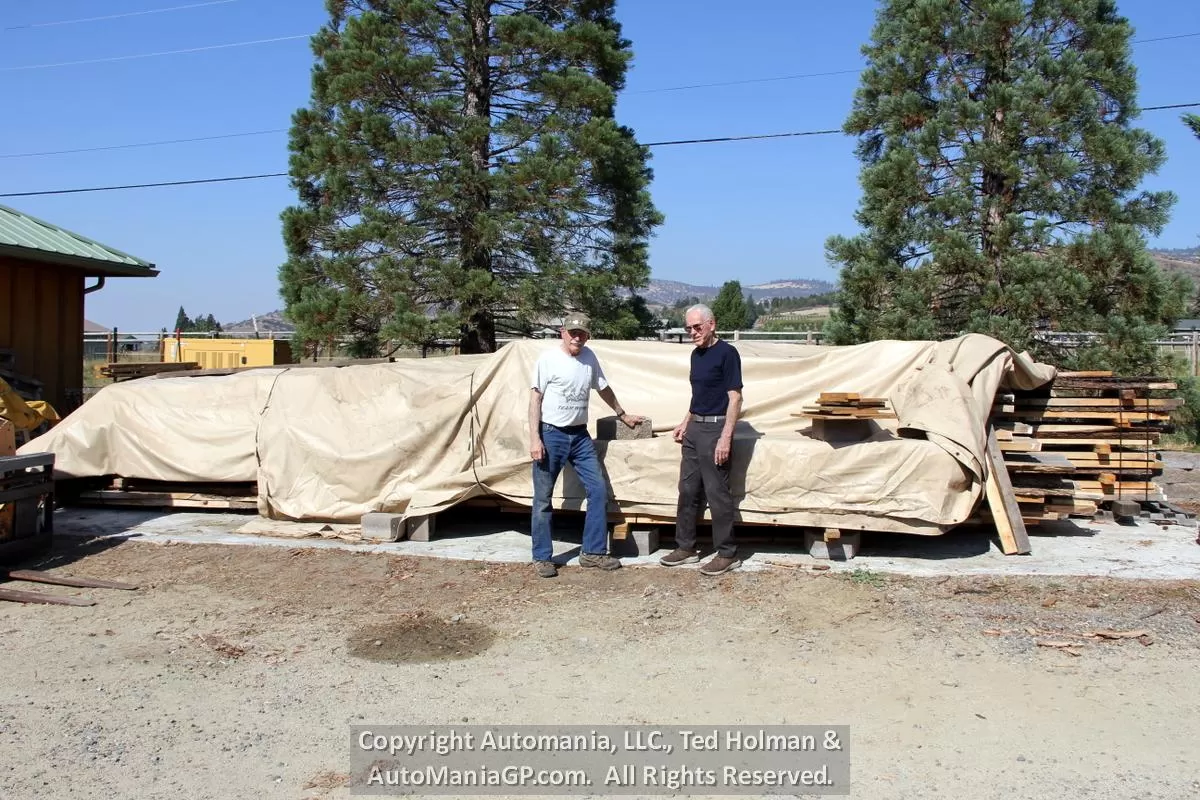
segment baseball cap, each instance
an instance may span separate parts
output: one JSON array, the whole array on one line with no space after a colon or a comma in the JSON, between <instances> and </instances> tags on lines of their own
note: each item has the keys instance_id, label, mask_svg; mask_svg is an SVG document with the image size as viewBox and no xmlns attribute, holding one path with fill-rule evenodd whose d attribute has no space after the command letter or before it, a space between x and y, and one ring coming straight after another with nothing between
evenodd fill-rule
<instances>
[{"instance_id":1,"label":"baseball cap","mask_svg":"<svg viewBox=\"0 0 1200 800\"><path fill-rule=\"evenodd\" d=\"M582 330L590 335L590 318L585 314L577 312L572 312L565 317L562 327L567 330Z\"/></svg>"}]
</instances>

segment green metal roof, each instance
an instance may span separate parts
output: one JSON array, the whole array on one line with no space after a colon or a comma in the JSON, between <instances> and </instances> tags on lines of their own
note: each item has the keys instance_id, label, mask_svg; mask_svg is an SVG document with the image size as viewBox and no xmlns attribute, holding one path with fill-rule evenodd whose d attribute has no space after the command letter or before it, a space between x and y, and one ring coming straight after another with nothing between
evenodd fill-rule
<instances>
[{"instance_id":1,"label":"green metal roof","mask_svg":"<svg viewBox=\"0 0 1200 800\"><path fill-rule=\"evenodd\" d=\"M58 264L82 269L90 276L134 276L149 277L159 274L153 264L80 235L0 204L0 255Z\"/></svg>"}]
</instances>

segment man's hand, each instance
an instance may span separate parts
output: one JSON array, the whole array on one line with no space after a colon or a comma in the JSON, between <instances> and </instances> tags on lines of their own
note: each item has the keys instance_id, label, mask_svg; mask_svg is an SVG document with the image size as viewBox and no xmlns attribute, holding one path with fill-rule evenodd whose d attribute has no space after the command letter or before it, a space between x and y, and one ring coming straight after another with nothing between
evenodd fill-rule
<instances>
[{"instance_id":1,"label":"man's hand","mask_svg":"<svg viewBox=\"0 0 1200 800\"><path fill-rule=\"evenodd\" d=\"M540 439L531 445L530 452L531 460L534 462L539 462L543 460L546 454L543 443Z\"/></svg>"},{"instance_id":2,"label":"man's hand","mask_svg":"<svg viewBox=\"0 0 1200 800\"><path fill-rule=\"evenodd\" d=\"M730 457L731 445L731 437L722 435L719 439L715 447L714 456L714 460L717 465L722 465L726 463Z\"/></svg>"},{"instance_id":3,"label":"man's hand","mask_svg":"<svg viewBox=\"0 0 1200 800\"><path fill-rule=\"evenodd\" d=\"M685 421L676 426L673 430L673 438L676 443L682 443L687 426L687 422Z\"/></svg>"},{"instance_id":4,"label":"man's hand","mask_svg":"<svg viewBox=\"0 0 1200 800\"><path fill-rule=\"evenodd\" d=\"M639 415L633 415L627 413L618 418L627 426L632 429L637 427L645 418Z\"/></svg>"}]
</instances>

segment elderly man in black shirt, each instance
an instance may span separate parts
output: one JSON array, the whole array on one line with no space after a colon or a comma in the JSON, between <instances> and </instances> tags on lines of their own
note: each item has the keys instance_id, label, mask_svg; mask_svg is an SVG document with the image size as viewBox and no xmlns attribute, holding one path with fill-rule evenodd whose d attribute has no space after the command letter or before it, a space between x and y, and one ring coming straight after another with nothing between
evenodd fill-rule
<instances>
[{"instance_id":1,"label":"elderly man in black shirt","mask_svg":"<svg viewBox=\"0 0 1200 800\"><path fill-rule=\"evenodd\" d=\"M682 444L675 550L659 561L667 567L698 562L696 527L702 492L711 511L713 543L717 554L699 570L712 577L740 567L733 529L735 508L730 488L730 457L733 434L742 405L742 381L740 355L730 344L716 337L716 320L708 306L696 305L686 311L685 324L695 347L691 355L690 378L692 393L688 412L673 432L675 441Z\"/></svg>"}]
</instances>

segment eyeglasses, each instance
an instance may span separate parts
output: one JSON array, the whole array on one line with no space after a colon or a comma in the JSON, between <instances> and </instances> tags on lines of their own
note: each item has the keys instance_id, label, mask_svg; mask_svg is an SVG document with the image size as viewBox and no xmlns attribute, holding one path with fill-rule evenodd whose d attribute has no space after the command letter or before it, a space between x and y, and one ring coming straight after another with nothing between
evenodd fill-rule
<instances>
[{"instance_id":1,"label":"eyeglasses","mask_svg":"<svg viewBox=\"0 0 1200 800\"><path fill-rule=\"evenodd\" d=\"M706 323L698 323L693 325L685 325L685 330L693 332L700 332L704 327Z\"/></svg>"}]
</instances>

